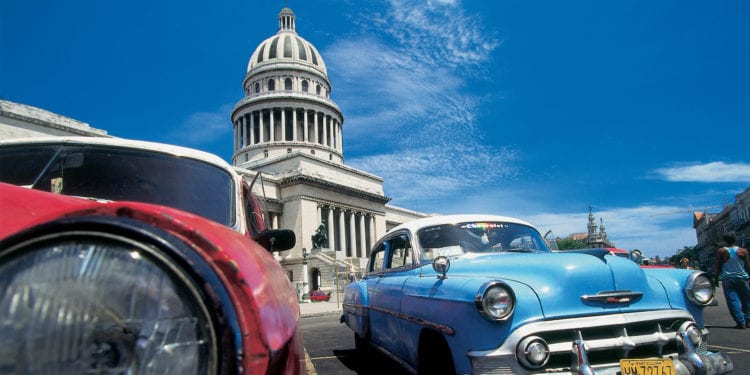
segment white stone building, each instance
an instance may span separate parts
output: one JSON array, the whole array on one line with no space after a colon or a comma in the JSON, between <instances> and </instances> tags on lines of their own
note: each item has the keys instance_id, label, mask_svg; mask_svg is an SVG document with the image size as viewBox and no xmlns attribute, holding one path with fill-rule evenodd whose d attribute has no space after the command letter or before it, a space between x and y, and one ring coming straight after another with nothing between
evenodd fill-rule
<instances>
[{"instance_id":1,"label":"white stone building","mask_svg":"<svg viewBox=\"0 0 750 375\"><path fill-rule=\"evenodd\" d=\"M4 100L0 100L0 139L7 139L43 136L108 136L106 131L90 127L89 124L39 108L27 105Z\"/></svg>"},{"instance_id":2,"label":"white stone building","mask_svg":"<svg viewBox=\"0 0 750 375\"><path fill-rule=\"evenodd\" d=\"M345 165L343 144L344 116L330 95L332 90L323 58L313 45L297 34L294 13L288 8L283 8L278 16L278 31L259 44L251 56L242 85L245 95L235 106L230 118L234 126L234 151L232 161L239 171L251 176L257 171L262 173L272 226L294 230L297 236L297 247L277 255L291 280L297 283L309 280L309 289L334 290L337 286L335 280L344 280L352 270L357 274L365 264L370 249L376 240L392 227L409 220L427 215L385 204L390 200L383 192L383 180L378 176ZM318 246L312 242L318 230L325 234L326 240ZM306 279L303 270L303 249L307 252L308 274Z\"/></svg>"}]
</instances>

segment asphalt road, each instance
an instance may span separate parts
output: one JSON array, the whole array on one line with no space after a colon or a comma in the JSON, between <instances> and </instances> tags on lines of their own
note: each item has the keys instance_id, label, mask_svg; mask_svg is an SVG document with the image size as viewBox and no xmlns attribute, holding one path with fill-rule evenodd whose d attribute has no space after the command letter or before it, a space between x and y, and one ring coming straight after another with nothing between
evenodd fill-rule
<instances>
[{"instance_id":1,"label":"asphalt road","mask_svg":"<svg viewBox=\"0 0 750 375\"><path fill-rule=\"evenodd\" d=\"M354 340L352 331L344 325L339 323L339 315L327 315L302 319L302 325L305 347L316 373L320 375L344 375L357 374L366 375L375 374L404 375L409 373L398 364L375 350L365 359L354 351ZM750 373L750 329L741 330L733 328L735 324L731 318L726 307L720 287L717 291L719 305L707 308L704 313L706 325L709 330L709 350L728 353L734 364L735 369L734 374L745 374Z\"/></svg>"}]
</instances>

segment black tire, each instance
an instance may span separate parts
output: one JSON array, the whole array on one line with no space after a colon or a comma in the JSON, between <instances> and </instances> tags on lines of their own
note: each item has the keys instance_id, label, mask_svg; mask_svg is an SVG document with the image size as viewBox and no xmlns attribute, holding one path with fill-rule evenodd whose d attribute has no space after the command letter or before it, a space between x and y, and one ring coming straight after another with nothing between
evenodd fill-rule
<instances>
[{"instance_id":1,"label":"black tire","mask_svg":"<svg viewBox=\"0 0 750 375\"><path fill-rule=\"evenodd\" d=\"M371 353L372 347L367 339L362 338L359 334L355 333L354 336L355 350L360 357L364 358L368 357Z\"/></svg>"},{"instance_id":2,"label":"black tire","mask_svg":"<svg viewBox=\"0 0 750 375\"><path fill-rule=\"evenodd\" d=\"M417 375L451 375L455 374L455 366L453 361L451 352L443 336L438 333L431 331L426 331L421 334L418 352L418 362Z\"/></svg>"}]
</instances>

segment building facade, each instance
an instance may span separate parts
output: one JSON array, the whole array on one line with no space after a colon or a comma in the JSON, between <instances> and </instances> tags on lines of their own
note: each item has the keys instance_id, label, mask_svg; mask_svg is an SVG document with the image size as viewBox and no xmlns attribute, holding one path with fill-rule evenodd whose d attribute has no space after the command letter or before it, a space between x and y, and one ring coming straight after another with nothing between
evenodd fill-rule
<instances>
[{"instance_id":1,"label":"building facade","mask_svg":"<svg viewBox=\"0 0 750 375\"><path fill-rule=\"evenodd\" d=\"M0 139L8 139L45 136L95 136L106 137L108 136L106 131L90 127L89 124L39 108L27 105L4 100L0 100Z\"/></svg>"},{"instance_id":2,"label":"building facade","mask_svg":"<svg viewBox=\"0 0 750 375\"><path fill-rule=\"evenodd\" d=\"M316 48L296 32L296 16L290 8L283 8L279 14L277 32L260 43L251 55L242 84L244 96L234 107L231 116L234 132L232 164L250 179L260 172L263 178L261 197L265 195L271 226L294 230L297 236L297 245L292 249L276 255L291 280L304 290L340 290L351 275L361 273L375 241L393 227L408 220L428 215L387 205L390 200L384 193L382 177L345 165L343 140L344 114L331 98L332 87L324 60Z\"/></svg>"},{"instance_id":3,"label":"building facade","mask_svg":"<svg viewBox=\"0 0 750 375\"><path fill-rule=\"evenodd\" d=\"M693 217L693 226L696 232L697 242L696 249L698 253L700 268L713 273L715 262L715 253L717 248L722 240L722 236L727 233L736 235L737 245L747 248L750 246L750 188L748 188L736 196L733 204L726 205L720 213L709 213L705 211L694 212Z\"/></svg>"}]
</instances>

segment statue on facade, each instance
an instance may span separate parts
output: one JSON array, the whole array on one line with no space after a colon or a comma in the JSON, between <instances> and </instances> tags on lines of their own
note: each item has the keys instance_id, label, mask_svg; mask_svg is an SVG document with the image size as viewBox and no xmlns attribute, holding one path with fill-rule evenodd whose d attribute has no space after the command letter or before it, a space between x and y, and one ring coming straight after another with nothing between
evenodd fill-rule
<instances>
[{"instance_id":1,"label":"statue on facade","mask_svg":"<svg viewBox=\"0 0 750 375\"><path fill-rule=\"evenodd\" d=\"M327 242L326 227L324 223L321 223L316 232L312 237L313 250L314 249L324 248L328 246Z\"/></svg>"}]
</instances>

